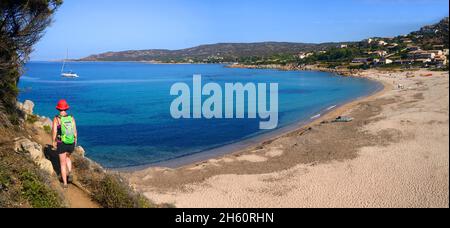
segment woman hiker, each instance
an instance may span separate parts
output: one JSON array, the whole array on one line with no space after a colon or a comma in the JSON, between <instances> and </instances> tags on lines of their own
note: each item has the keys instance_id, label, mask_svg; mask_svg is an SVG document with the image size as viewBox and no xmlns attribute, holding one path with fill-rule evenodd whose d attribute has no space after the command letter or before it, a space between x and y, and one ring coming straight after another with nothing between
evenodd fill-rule
<instances>
[{"instance_id":1,"label":"woman hiker","mask_svg":"<svg viewBox=\"0 0 450 228\"><path fill-rule=\"evenodd\" d=\"M61 177L63 182L63 186L66 190L68 187L68 183L72 182L72 162L70 156L74 151L77 140L77 132L76 125L74 117L68 114L67 112L70 108L66 100L60 100L55 108L59 111L59 115L55 116L53 121L52 134L52 145L59 155L60 164L61 170L60 168Z\"/></svg>"}]
</instances>

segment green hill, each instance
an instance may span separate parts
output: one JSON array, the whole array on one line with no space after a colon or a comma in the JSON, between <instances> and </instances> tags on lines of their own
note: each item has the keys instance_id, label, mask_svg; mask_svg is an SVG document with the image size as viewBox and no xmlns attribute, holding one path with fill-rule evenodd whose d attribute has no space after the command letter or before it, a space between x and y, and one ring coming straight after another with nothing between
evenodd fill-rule
<instances>
[{"instance_id":1,"label":"green hill","mask_svg":"<svg viewBox=\"0 0 450 228\"><path fill-rule=\"evenodd\" d=\"M223 43L207 45L203 45L191 48L176 50L168 50L156 49L115 52L111 52L95 55L80 59L80 61L138 61L187 62L190 60L196 62L207 60L221 62L232 62L244 57L253 57L251 56L266 57L281 54L297 54L301 52L318 51L327 49L339 45L339 43L328 43L318 44L300 43L278 42L262 42L260 43Z\"/></svg>"}]
</instances>

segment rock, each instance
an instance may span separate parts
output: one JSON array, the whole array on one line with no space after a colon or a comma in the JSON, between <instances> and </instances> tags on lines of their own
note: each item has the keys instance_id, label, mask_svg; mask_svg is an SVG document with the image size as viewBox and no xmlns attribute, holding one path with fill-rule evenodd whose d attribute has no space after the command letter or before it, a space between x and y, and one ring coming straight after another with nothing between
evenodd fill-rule
<instances>
[{"instance_id":1,"label":"rock","mask_svg":"<svg viewBox=\"0 0 450 228\"><path fill-rule=\"evenodd\" d=\"M33 112L35 105L32 101L28 100L27 100L23 103L22 107L22 111L23 111L28 115L32 115L33 113Z\"/></svg>"},{"instance_id":2,"label":"rock","mask_svg":"<svg viewBox=\"0 0 450 228\"><path fill-rule=\"evenodd\" d=\"M16 104L17 109L22 110L23 110L23 104L22 103L17 101Z\"/></svg>"},{"instance_id":3,"label":"rock","mask_svg":"<svg viewBox=\"0 0 450 228\"><path fill-rule=\"evenodd\" d=\"M85 158L85 151L83 147L79 146L78 145L75 149L74 153L78 155L83 158Z\"/></svg>"},{"instance_id":4,"label":"rock","mask_svg":"<svg viewBox=\"0 0 450 228\"><path fill-rule=\"evenodd\" d=\"M36 162L36 163L40 168L41 169L51 175L55 173L54 172L53 166L51 162L52 161L50 161L46 159L42 159Z\"/></svg>"},{"instance_id":5,"label":"rock","mask_svg":"<svg viewBox=\"0 0 450 228\"><path fill-rule=\"evenodd\" d=\"M40 119L40 123L41 122L43 126L47 126L51 127L53 124L52 120L49 118L45 117L41 117Z\"/></svg>"},{"instance_id":6,"label":"rock","mask_svg":"<svg viewBox=\"0 0 450 228\"><path fill-rule=\"evenodd\" d=\"M19 152L23 152L29 155L32 160L39 166L39 168L50 174L54 174L54 172L52 164L49 160L46 159L41 145L28 139L23 137L20 137L15 139L15 145L14 147L15 151Z\"/></svg>"},{"instance_id":7,"label":"rock","mask_svg":"<svg viewBox=\"0 0 450 228\"><path fill-rule=\"evenodd\" d=\"M45 158L42 148L42 146L37 143L31 141L31 140L25 138L21 138L15 142L15 150L17 151L21 151L29 154L33 160L33 161L37 161Z\"/></svg>"}]
</instances>

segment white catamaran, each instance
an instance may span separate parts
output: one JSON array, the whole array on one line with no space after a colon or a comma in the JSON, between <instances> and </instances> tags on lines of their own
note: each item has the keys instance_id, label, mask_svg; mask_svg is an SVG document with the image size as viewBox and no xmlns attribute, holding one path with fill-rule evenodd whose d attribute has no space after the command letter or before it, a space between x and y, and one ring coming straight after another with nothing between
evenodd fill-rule
<instances>
[{"instance_id":1,"label":"white catamaran","mask_svg":"<svg viewBox=\"0 0 450 228\"><path fill-rule=\"evenodd\" d=\"M77 74L72 71L65 72L64 70L66 63L67 58L68 60L68 51L67 49L67 54L65 59L64 59L61 71L61 76L65 78L79 78L78 74Z\"/></svg>"}]
</instances>

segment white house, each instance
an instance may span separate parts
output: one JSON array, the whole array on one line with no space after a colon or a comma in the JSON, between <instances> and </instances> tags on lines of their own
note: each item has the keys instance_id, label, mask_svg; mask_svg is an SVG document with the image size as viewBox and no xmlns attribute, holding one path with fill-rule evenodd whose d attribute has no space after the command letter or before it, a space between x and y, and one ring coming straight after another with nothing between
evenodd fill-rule
<instances>
[{"instance_id":1,"label":"white house","mask_svg":"<svg viewBox=\"0 0 450 228\"><path fill-rule=\"evenodd\" d=\"M379 50L380 51L376 51L372 53L375 54L381 57L385 56L386 54L387 56L387 51Z\"/></svg>"},{"instance_id":2,"label":"white house","mask_svg":"<svg viewBox=\"0 0 450 228\"><path fill-rule=\"evenodd\" d=\"M435 58L436 54L432 52L424 51L413 51L408 53L408 58L411 59L418 61L420 60L427 59L431 59L431 60Z\"/></svg>"},{"instance_id":3,"label":"white house","mask_svg":"<svg viewBox=\"0 0 450 228\"><path fill-rule=\"evenodd\" d=\"M389 45L388 44L388 43L382 40L380 40L379 42L378 40L378 45L383 46Z\"/></svg>"},{"instance_id":4,"label":"white house","mask_svg":"<svg viewBox=\"0 0 450 228\"><path fill-rule=\"evenodd\" d=\"M369 62L368 58L356 58L352 60L352 63L368 63Z\"/></svg>"},{"instance_id":5,"label":"white house","mask_svg":"<svg viewBox=\"0 0 450 228\"><path fill-rule=\"evenodd\" d=\"M437 56L442 56L443 55L443 51L441 50L430 50L429 52L433 53Z\"/></svg>"},{"instance_id":6,"label":"white house","mask_svg":"<svg viewBox=\"0 0 450 228\"><path fill-rule=\"evenodd\" d=\"M444 49L443 52L444 55L449 55L449 49Z\"/></svg>"},{"instance_id":7,"label":"white house","mask_svg":"<svg viewBox=\"0 0 450 228\"><path fill-rule=\"evenodd\" d=\"M393 60L389 59L383 59L381 62L384 64L392 64L393 62Z\"/></svg>"},{"instance_id":8,"label":"white house","mask_svg":"<svg viewBox=\"0 0 450 228\"><path fill-rule=\"evenodd\" d=\"M305 53L299 53L298 56L300 59L303 59L307 57Z\"/></svg>"}]
</instances>

